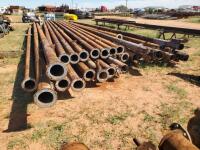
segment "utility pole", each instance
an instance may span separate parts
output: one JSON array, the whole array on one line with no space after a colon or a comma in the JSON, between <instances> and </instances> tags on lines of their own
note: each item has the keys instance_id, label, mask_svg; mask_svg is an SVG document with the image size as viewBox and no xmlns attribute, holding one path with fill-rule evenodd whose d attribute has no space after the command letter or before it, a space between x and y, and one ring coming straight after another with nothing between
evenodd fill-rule
<instances>
[{"instance_id":1,"label":"utility pole","mask_svg":"<svg viewBox=\"0 0 200 150\"><path fill-rule=\"evenodd\" d=\"M128 8L127 2L128 4L128 0L126 0L126 7Z\"/></svg>"}]
</instances>

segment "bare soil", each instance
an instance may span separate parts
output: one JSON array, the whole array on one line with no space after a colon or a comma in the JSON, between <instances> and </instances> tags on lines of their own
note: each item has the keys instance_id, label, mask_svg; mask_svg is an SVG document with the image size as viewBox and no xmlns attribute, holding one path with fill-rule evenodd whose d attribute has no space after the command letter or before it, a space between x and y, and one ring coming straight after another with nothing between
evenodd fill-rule
<instances>
[{"instance_id":1,"label":"bare soil","mask_svg":"<svg viewBox=\"0 0 200 150\"><path fill-rule=\"evenodd\" d=\"M200 29L200 24L196 23L185 22L184 19L172 20L160 20L148 19L140 18L124 17L117 17L117 16L115 17L111 16L113 17L107 16L98 16L95 18L113 18L122 19L136 21L138 23L150 24L157 25L165 26L168 25L166 26L178 27L187 28L196 29Z\"/></svg>"}]
</instances>

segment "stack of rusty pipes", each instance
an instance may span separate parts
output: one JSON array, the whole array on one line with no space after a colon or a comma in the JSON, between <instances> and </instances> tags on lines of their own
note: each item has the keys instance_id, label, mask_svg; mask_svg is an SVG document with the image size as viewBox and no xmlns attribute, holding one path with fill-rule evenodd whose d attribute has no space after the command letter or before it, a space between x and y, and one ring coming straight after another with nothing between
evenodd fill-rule
<instances>
[{"instance_id":1,"label":"stack of rusty pipes","mask_svg":"<svg viewBox=\"0 0 200 150\"><path fill-rule=\"evenodd\" d=\"M135 60L143 58L147 58L148 60L169 62L170 61L178 62L179 61L187 61L189 57L189 55L185 53L180 51L184 48L184 44L181 41L174 39L170 41L152 38L147 37L140 35L126 32L112 29L104 27L86 24L85 23L71 22L73 25L91 32L99 35L100 36L114 40L117 43L124 43L121 45L124 45L126 49L127 49L133 53L133 55L131 55L131 59ZM137 48L134 49L133 43ZM115 39L118 38L119 40ZM131 42L132 44L128 43Z\"/></svg>"},{"instance_id":2,"label":"stack of rusty pipes","mask_svg":"<svg viewBox=\"0 0 200 150\"><path fill-rule=\"evenodd\" d=\"M21 84L23 89L27 92L33 92L34 102L40 107L50 107L55 104L58 98L58 93L67 92L69 89L73 91L80 92L86 87L86 82L105 82L116 77L121 73L126 73L128 70L128 66L125 62L129 59L129 54L124 52L125 51L124 46L115 43L111 41L81 29L80 30L76 30L75 26L61 22L46 21L42 26L34 22L31 27L28 28L26 40L25 62L24 73L24 79Z\"/></svg>"}]
</instances>

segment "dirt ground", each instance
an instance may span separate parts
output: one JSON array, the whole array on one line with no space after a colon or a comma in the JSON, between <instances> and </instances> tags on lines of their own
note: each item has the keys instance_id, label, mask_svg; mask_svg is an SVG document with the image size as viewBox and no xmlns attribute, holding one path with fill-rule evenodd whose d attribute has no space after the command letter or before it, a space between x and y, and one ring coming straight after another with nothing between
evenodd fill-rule
<instances>
[{"instance_id":1,"label":"dirt ground","mask_svg":"<svg viewBox=\"0 0 200 150\"><path fill-rule=\"evenodd\" d=\"M186 19L170 20L159 20L147 19L141 18L125 17L115 17L111 16L113 17L107 16L97 16L94 18L116 18L135 21L138 23L150 24L157 25L166 26L166 25L174 27L190 28L193 29L200 29L200 24L196 23L187 22L185 21Z\"/></svg>"},{"instance_id":2,"label":"dirt ground","mask_svg":"<svg viewBox=\"0 0 200 150\"><path fill-rule=\"evenodd\" d=\"M0 121L0 150L12 149L17 150L48 150L59 149L61 144L66 142L77 141L83 142L93 150L117 150L115 149L126 150L135 149L132 139L135 137L145 140L151 140L156 144L158 144L163 135L168 131L168 126L173 122L178 122L187 128L189 120L194 117L194 110L200 106L200 38L194 37L186 44L185 51L190 54L190 58L188 62L181 62L175 67L170 67L151 65L139 66L139 73L130 69L129 73L122 75L114 80L106 83L98 84L88 84L86 89L80 93L71 92L59 95L59 99L54 107L45 109L39 108L33 103L31 94L24 93L20 87L20 83L23 77L23 57L15 59L7 58L0 61ZM4 41L0 38L0 44Z\"/></svg>"}]
</instances>

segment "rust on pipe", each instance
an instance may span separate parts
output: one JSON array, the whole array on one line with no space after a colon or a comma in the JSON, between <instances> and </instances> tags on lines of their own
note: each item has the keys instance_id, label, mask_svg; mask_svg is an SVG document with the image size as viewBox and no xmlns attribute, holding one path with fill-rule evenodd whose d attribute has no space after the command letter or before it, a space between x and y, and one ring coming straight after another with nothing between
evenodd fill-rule
<instances>
[{"instance_id":1,"label":"rust on pipe","mask_svg":"<svg viewBox=\"0 0 200 150\"><path fill-rule=\"evenodd\" d=\"M93 61L89 58L85 63L88 64L86 65L90 67L88 68L96 69L97 68L95 62Z\"/></svg>"},{"instance_id":2,"label":"rust on pipe","mask_svg":"<svg viewBox=\"0 0 200 150\"><path fill-rule=\"evenodd\" d=\"M93 81L95 77L95 71L94 70L89 68L87 65L82 62L80 62L74 67L77 71L77 73L79 73L81 78L82 78L86 81Z\"/></svg>"},{"instance_id":3,"label":"rust on pipe","mask_svg":"<svg viewBox=\"0 0 200 150\"><path fill-rule=\"evenodd\" d=\"M56 90L60 92L65 92L68 88L69 90L70 85L70 81L71 82L68 77L66 77L58 81L56 81L55 86Z\"/></svg>"},{"instance_id":4,"label":"rust on pipe","mask_svg":"<svg viewBox=\"0 0 200 150\"><path fill-rule=\"evenodd\" d=\"M124 63L114 58L110 57L106 60L108 63L112 63L118 66L119 67L121 72L124 73L128 72L128 65L127 65Z\"/></svg>"},{"instance_id":5,"label":"rust on pipe","mask_svg":"<svg viewBox=\"0 0 200 150\"><path fill-rule=\"evenodd\" d=\"M86 50L82 49L80 45L77 43L76 42L76 41L71 38L62 30L61 29L59 26L54 23L55 22L50 21L50 22L56 29L61 35L70 45L74 50L75 51L78 53L79 53L80 61L83 61L84 62L88 60L89 58L89 54Z\"/></svg>"},{"instance_id":6,"label":"rust on pipe","mask_svg":"<svg viewBox=\"0 0 200 150\"><path fill-rule=\"evenodd\" d=\"M115 76L116 72L116 67L111 66L107 64L107 63L102 60L98 59L100 60L98 60L100 65L103 69L106 69L109 75L108 78L111 78Z\"/></svg>"},{"instance_id":7,"label":"rust on pipe","mask_svg":"<svg viewBox=\"0 0 200 150\"><path fill-rule=\"evenodd\" d=\"M46 23L50 26L48 27L51 28L54 32L55 35L58 39L62 45L64 49L62 50L65 50L68 55L69 53L70 59L71 64L77 64L80 60L78 53L75 52L69 44L61 35L57 30L58 29L53 28L55 27L53 26L49 23Z\"/></svg>"},{"instance_id":8,"label":"rust on pipe","mask_svg":"<svg viewBox=\"0 0 200 150\"><path fill-rule=\"evenodd\" d=\"M110 32L118 34L122 34L123 36L127 36L139 39L150 42L151 43L153 43L159 45L161 47L169 47L174 49L178 49L180 50L184 48L184 45L178 41L177 40L173 40L173 39L170 41L163 40L159 39L146 37L138 34L135 34L122 31L111 29L104 27L103 27L92 25L87 24L78 22L74 22L74 23L79 24L86 26L87 26L97 29Z\"/></svg>"},{"instance_id":9,"label":"rust on pipe","mask_svg":"<svg viewBox=\"0 0 200 150\"><path fill-rule=\"evenodd\" d=\"M97 76L96 74L97 81L102 82L100 83L105 82L107 81L109 77L109 73L108 73L107 69L103 69L103 68L100 64L99 60L96 61L97 71Z\"/></svg>"},{"instance_id":10,"label":"rust on pipe","mask_svg":"<svg viewBox=\"0 0 200 150\"><path fill-rule=\"evenodd\" d=\"M40 107L44 108L53 106L56 103L57 99L57 94L54 90L53 85L50 81L46 74L46 65L44 61L44 59L41 55L40 60L40 77L38 85L37 91L34 95L33 98L34 96L34 102Z\"/></svg>"},{"instance_id":11,"label":"rust on pipe","mask_svg":"<svg viewBox=\"0 0 200 150\"><path fill-rule=\"evenodd\" d=\"M49 44L53 46L53 44L48 28L47 30L46 22L44 22L43 27L45 35L49 43Z\"/></svg>"},{"instance_id":12,"label":"rust on pipe","mask_svg":"<svg viewBox=\"0 0 200 150\"><path fill-rule=\"evenodd\" d=\"M105 59L109 57L110 56L110 52L111 48L110 45L106 44L110 42L111 44L111 42L100 37L93 34L82 29L78 27L73 25L74 24L70 24L70 27L74 29L77 29L77 31L85 36L91 40L95 42L99 45L103 47L103 49L101 49L101 55L100 53L101 58Z\"/></svg>"},{"instance_id":13,"label":"rust on pipe","mask_svg":"<svg viewBox=\"0 0 200 150\"><path fill-rule=\"evenodd\" d=\"M108 40L101 37L102 36L98 36L95 34L90 32L86 32L89 33L96 37L97 39L97 37L101 38L102 42L103 40L104 42L112 47L110 50L111 55L118 53L119 54L124 52L124 47L122 45L118 45ZM96 30L92 28L84 26L77 24L75 24L71 23L77 27L84 29L90 28L88 29L96 31L99 32L97 31L99 30ZM110 33L103 31L99 31L100 32L104 33L111 36L117 37L117 35L112 33Z\"/></svg>"},{"instance_id":14,"label":"rust on pipe","mask_svg":"<svg viewBox=\"0 0 200 150\"><path fill-rule=\"evenodd\" d=\"M37 26L38 31L42 47L46 62L47 66L47 68L46 73L48 77L52 80L59 80L63 78L67 75L67 71L65 65L58 60L60 59L58 59L54 50L49 43L42 30L40 26L38 25L40 24L36 24Z\"/></svg>"},{"instance_id":15,"label":"rust on pipe","mask_svg":"<svg viewBox=\"0 0 200 150\"><path fill-rule=\"evenodd\" d=\"M100 51L96 48L91 45L85 41L77 35L72 32L66 28L61 24L57 22L56 23L57 25L68 34L75 39L84 47L85 47L85 49L89 51L91 58L95 59L99 58Z\"/></svg>"},{"instance_id":16,"label":"rust on pipe","mask_svg":"<svg viewBox=\"0 0 200 150\"><path fill-rule=\"evenodd\" d=\"M52 39L53 42L55 46L55 49L57 56L61 62L66 63L64 64L68 64L70 62L69 55L67 55L62 45L61 44L60 39L59 41L55 33L52 28L51 28L47 22L46 23L46 28L44 25L44 29L48 30Z\"/></svg>"},{"instance_id":17,"label":"rust on pipe","mask_svg":"<svg viewBox=\"0 0 200 150\"><path fill-rule=\"evenodd\" d=\"M26 92L31 92L35 91L37 86L35 85L37 84L35 78L36 77L33 77L34 72L33 69L31 58L31 49L32 51L31 42L31 27L29 27L27 33L28 31L27 35L26 46L25 63L24 72L24 78L21 85L23 90L28 91Z\"/></svg>"},{"instance_id":18,"label":"rust on pipe","mask_svg":"<svg viewBox=\"0 0 200 150\"><path fill-rule=\"evenodd\" d=\"M124 62L124 63L128 61L130 56L129 57L129 53L124 53L117 55L117 57L120 61Z\"/></svg>"},{"instance_id":19,"label":"rust on pipe","mask_svg":"<svg viewBox=\"0 0 200 150\"><path fill-rule=\"evenodd\" d=\"M36 84L38 84L39 80L40 73L39 68L39 60L40 54L39 56L40 51L39 48L39 44L38 33L37 28L35 23L33 23L33 30L34 36L33 34L34 42L34 55L35 69L35 76Z\"/></svg>"},{"instance_id":20,"label":"rust on pipe","mask_svg":"<svg viewBox=\"0 0 200 150\"><path fill-rule=\"evenodd\" d=\"M67 65L68 72L68 76L71 81L71 89L74 91L80 92L81 91L85 88L86 85L84 80L80 78L70 64Z\"/></svg>"}]
</instances>

